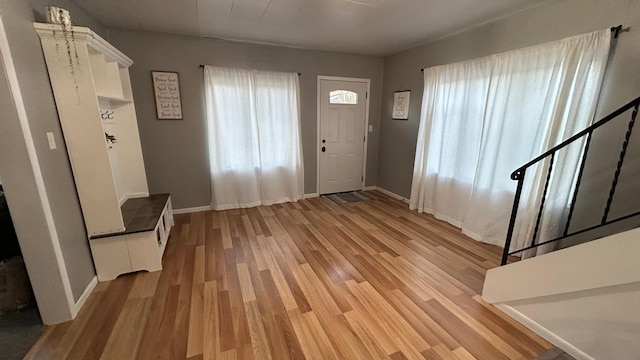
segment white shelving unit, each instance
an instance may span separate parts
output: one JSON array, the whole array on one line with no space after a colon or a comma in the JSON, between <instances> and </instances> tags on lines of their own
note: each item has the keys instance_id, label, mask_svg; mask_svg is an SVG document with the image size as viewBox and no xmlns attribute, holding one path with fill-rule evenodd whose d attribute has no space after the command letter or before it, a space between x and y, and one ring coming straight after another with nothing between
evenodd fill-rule
<instances>
[{"instance_id":1,"label":"white shelving unit","mask_svg":"<svg viewBox=\"0 0 640 360\"><path fill-rule=\"evenodd\" d=\"M125 222L121 208L128 199L145 197L149 195L129 74L129 68L133 61L88 28L75 26L66 28L61 25L34 23L34 27L40 38L73 172L82 210L99 279L103 281L119 275L111 268L108 273L103 272L104 263L120 261L115 254L124 255L131 260L141 256L131 253L132 249L149 252L148 247L143 248L127 241ZM133 261L119 273L140 270L154 271L161 269L161 258L164 245L158 245L151 231L147 236L156 246L154 253L158 258L154 266L140 265ZM163 228L167 238L173 221L170 196L158 221L158 225L167 224L169 229ZM107 141L106 134L115 136L116 142ZM108 254L109 261L97 260ZM103 119L101 114L109 114L109 119ZM108 242L114 246L105 246Z\"/></svg>"}]
</instances>

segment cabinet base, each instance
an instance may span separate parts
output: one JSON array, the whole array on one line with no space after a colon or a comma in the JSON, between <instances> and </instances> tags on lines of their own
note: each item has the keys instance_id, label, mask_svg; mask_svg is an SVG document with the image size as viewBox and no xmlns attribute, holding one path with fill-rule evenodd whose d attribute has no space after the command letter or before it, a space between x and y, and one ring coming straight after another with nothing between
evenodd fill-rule
<instances>
[{"instance_id":1,"label":"cabinet base","mask_svg":"<svg viewBox=\"0 0 640 360\"><path fill-rule=\"evenodd\" d=\"M137 232L120 234L90 239L90 245L99 282L110 281L123 274L139 271L145 271L152 272L162 270L162 256L174 222L170 197L166 197L163 207L161 203L157 213L152 217L156 219L155 226L149 226L150 230ZM143 208L135 212L145 213Z\"/></svg>"}]
</instances>

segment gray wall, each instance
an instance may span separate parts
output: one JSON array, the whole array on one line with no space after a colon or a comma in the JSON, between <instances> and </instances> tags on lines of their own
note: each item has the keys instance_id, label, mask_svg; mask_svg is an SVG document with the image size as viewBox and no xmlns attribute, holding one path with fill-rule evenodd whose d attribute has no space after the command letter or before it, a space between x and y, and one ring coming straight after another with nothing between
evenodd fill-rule
<instances>
[{"instance_id":1,"label":"gray wall","mask_svg":"<svg viewBox=\"0 0 640 360\"><path fill-rule=\"evenodd\" d=\"M631 32L621 33L613 51L597 111L598 119L640 95L640 14L640 0L562 0L510 16L502 20L394 55L384 58L384 82L378 169L378 186L408 198L410 193L423 87L422 68L465 60L542 43L621 24L631 27ZM580 204L574 217L581 226L602 215L613 173L613 168L624 132L619 128L627 124L611 125L592 144L592 156L588 162ZM637 195L639 147L634 145L623 170L616 212L622 214L629 209L624 193ZM408 121L391 120L393 91L411 89L410 115ZM635 144L640 144L640 137L636 136Z\"/></svg>"},{"instance_id":2,"label":"gray wall","mask_svg":"<svg viewBox=\"0 0 640 360\"><path fill-rule=\"evenodd\" d=\"M380 104L382 91L383 59L375 57L296 49L165 34L109 29L109 41L134 60L131 70L132 83L150 192L171 192L175 208L183 208L210 205L210 182L207 152L202 70L199 64L278 71L300 72L301 114L305 174L305 193L316 193L316 129L317 75L371 78L370 124L375 128L368 141L366 184L376 185ZM179 71L184 117L182 121L156 120L150 74L151 70Z\"/></svg>"},{"instance_id":3,"label":"gray wall","mask_svg":"<svg viewBox=\"0 0 640 360\"><path fill-rule=\"evenodd\" d=\"M19 0L0 0L0 11L5 27L26 109L30 127L53 215L55 225L72 289L74 299L78 300L95 274L84 225L67 154L39 39L32 26L33 21L44 22L46 5L56 5L70 10L74 24L88 26L100 34L105 34L105 28L88 15L72 1L66 0ZM11 207L22 199L12 194L24 192L23 184L7 184L5 188ZM11 162L2 167L3 174L17 172L30 165L24 162ZM58 145L57 150L49 150L46 132L52 132ZM23 138L19 137L10 140L24 144ZM3 124L1 128L3 132L8 125ZM28 219L29 214L18 214ZM18 236L21 237L21 229L17 228ZM31 226L43 226L35 222ZM14 219L19 223L25 219Z\"/></svg>"},{"instance_id":4,"label":"gray wall","mask_svg":"<svg viewBox=\"0 0 640 360\"><path fill-rule=\"evenodd\" d=\"M0 176L4 189L8 191L6 195L15 229L18 235L22 253L26 264L42 318L47 323L55 323L68 320L71 314L68 308L68 300L64 288L61 276L50 269L56 269L58 265L46 219L42 206L41 199L33 172L30 166L30 160L20 122L7 77L2 66L0 73L0 105L3 113L0 128ZM1 55L2 65L4 66L5 56ZM22 163L27 166L15 166Z\"/></svg>"}]
</instances>

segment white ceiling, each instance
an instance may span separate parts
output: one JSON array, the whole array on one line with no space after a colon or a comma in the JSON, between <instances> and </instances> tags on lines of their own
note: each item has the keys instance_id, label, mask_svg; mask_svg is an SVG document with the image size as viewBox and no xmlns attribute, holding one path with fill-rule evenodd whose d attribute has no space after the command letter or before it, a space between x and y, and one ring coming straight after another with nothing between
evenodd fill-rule
<instances>
[{"instance_id":1,"label":"white ceiling","mask_svg":"<svg viewBox=\"0 0 640 360\"><path fill-rule=\"evenodd\" d=\"M508 15L512 13L537 6L548 0L77 0L78 4L87 10L106 26L111 27L200 36L350 53L382 56L392 54Z\"/></svg>"}]
</instances>

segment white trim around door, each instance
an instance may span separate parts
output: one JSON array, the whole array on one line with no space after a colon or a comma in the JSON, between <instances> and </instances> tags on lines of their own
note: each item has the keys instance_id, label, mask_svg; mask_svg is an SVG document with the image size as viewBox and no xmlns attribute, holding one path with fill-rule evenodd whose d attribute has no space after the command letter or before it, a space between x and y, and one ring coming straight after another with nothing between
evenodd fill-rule
<instances>
[{"instance_id":1,"label":"white trim around door","mask_svg":"<svg viewBox=\"0 0 640 360\"><path fill-rule=\"evenodd\" d=\"M363 143L363 174L361 186L361 190L364 189L366 182L366 171L368 147L369 134L370 100L370 93L371 79L361 78L342 77L317 75L317 125L316 154L316 194L320 194L320 150L319 152L321 141L321 95L320 90L321 80L329 80L353 82L366 83L365 121L364 127L365 139Z\"/></svg>"}]
</instances>

